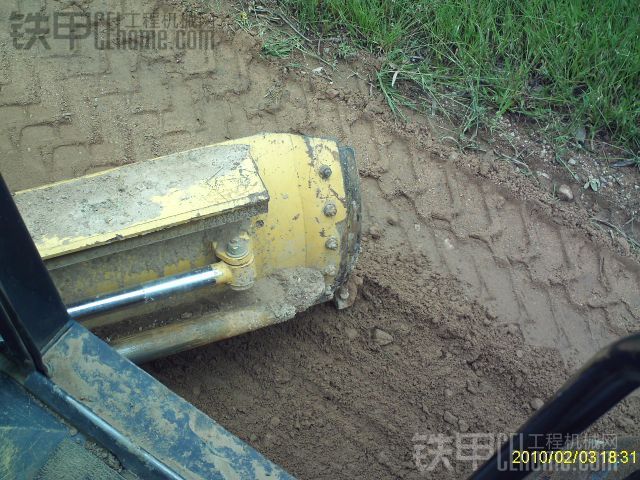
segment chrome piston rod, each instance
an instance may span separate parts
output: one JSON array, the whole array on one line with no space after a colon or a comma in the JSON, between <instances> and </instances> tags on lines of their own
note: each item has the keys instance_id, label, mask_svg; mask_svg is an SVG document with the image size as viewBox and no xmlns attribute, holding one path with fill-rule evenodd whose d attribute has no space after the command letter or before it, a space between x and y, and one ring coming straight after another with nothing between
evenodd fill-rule
<instances>
[{"instance_id":1,"label":"chrome piston rod","mask_svg":"<svg viewBox=\"0 0 640 480\"><path fill-rule=\"evenodd\" d=\"M146 303L178 293L182 293L206 286L213 285L220 282L227 273L215 264L186 272L162 278L144 283L137 286L79 301L68 306L67 311L71 318L78 319L108 312L141 303Z\"/></svg>"}]
</instances>

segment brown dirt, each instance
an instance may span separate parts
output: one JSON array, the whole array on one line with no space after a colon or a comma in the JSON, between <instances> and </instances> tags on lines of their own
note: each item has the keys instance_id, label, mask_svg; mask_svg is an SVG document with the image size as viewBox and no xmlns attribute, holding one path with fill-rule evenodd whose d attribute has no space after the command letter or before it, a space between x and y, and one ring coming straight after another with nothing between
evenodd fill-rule
<instances>
[{"instance_id":1,"label":"brown dirt","mask_svg":"<svg viewBox=\"0 0 640 480\"><path fill-rule=\"evenodd\" d=\"M315 307L287 323L146 365L150 373L300 478L411 478L421 476L413 460L414 434L469 432L513 432L532 412L531 401L549 397L578 365L611 340L638 329L640 267L632 253L589 223L590 213L575 204L560 203L509 165L482 154L465 154L442 142L428 123L415 116L408 125L396 125L379 95L366 83L366 65L342 65L327 78L312 71L323 65L312 59L296 59L303 67L289 68L290 60L270 61L260 56L260 39L239 29L233 19L223 14L215 20L216 48L212 51L97 51L89 44L72 53L66 45L50 51L16 52L6 37L2 52L4 70L0 82L0 167L11 188L19 189L93 172L108 167L264 131L291 132L334 137L356 149L362 180L365 238L357 272L364 284L353 308L340 312L327 305ZM637 434L640 403L633 398L617 408L598 428L609 433ZM457 472L438 471L432 478L459 478L471 464L453 459ZM154 1L135 7L141 12L152 11ZM99 1L84 3L98 10L109 10ZM9 7L0 5L0 18L9 18ZM365 73L352 76L352 68Z\"/></svg>"}]
</instances>

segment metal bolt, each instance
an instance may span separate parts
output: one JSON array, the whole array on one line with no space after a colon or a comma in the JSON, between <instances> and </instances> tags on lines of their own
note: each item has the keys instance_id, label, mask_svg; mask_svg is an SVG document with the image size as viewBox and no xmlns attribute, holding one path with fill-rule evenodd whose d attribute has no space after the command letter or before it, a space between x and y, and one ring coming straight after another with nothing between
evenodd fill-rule
<instances>
[{"instance_id":1,"label":"metal bolt","mask_svg":"<svg viewBox=\"0 0 640 480\"><path fill-rule=\"evenodd\" d=\"M335 276L337 272L336 267L335 265L328 265L324 270L324 274L330 276Z\"/></svg>"},{"instance_id":2,"label":"metal bolt","mask_svg":"<svg viewBox=\"0 0 640 480\"><path fill-rule=\"evenodd\" d=\"M248 250L247 241L237 238L235 238L228 242L226 249L226 252L229 256L237 258L242 257L247 254Z\"/></svg>"},{"instance_id":3,"label":"metal bolt","mask_svg":"<svg viewBox=\"0 0 640 480\"><path fill-rule=\"evenodd\" d=\"M332 172L331 168L327 165L321 165L319 169L319 173L320 175L323 179L327 179L331 176Z\"/></svg>"},{"instance_id":4,"label":"metal bolt","mask_svg":"<svg viewBox=\"0 0 640 480\"><path fill-rule=\"evenodd\" d=\"M335 216L337 213L337 209L335 204L331 203L328 203L324 206L323 211L324 215L330 217Z\"/></svg>"},{"instance_id":5,"label":"metal bolt","mask_svg":"<svg viewBox=\"0 0 640 480\"><path fill-rule=\"evenodd\" d=\"M330 237L326 240L325 245L326 249L335 250L338 248L338 240L334 237Z\"/></svg>"},{"instance_id":6,"label":"metal bolt","mask_svg":"<svg viewBox=\"0 0 640 480\"><path fill-rule=\"evenodd\" d=\"M347 300L350 296L348 289L343 286L341 286L338 292L338 295L341 300Z\"/></svg>"}]
</instances>

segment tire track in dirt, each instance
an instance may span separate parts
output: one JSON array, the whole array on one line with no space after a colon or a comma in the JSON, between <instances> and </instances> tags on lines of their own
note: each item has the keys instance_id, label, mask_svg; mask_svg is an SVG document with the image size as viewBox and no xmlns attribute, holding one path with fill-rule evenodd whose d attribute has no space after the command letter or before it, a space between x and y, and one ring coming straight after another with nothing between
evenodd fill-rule
<instances>
[{"instance_id":1,"label":"tire track in dirt","mask_svg":"<svg viewBox=\"0 0 640 480\"><path fill-rule=\"evenodd\" d=\"M216 49L212 51L81 51L41 51L36 58L4 49L2 60L10 74L0 77L0 115L4 126L0 134L0 168L14 190L92 172L108 167L264 131L289 132L335 137L356 149L362 181L366 237L357 275L364 279L363 296L350 311L337 312L327 305L315 308L289 323L157 362L148 367L162 381L226 426L302 478L411 478L420 476L412 459L414 433L497 432L512 430L531 413L530 398L550 396L570 370L612 339L637 328L640 311L640 270L633 258L617 256L580 222L585 219L569 207L554 205L516 178L509 165L492 163L475 154L464 155L439 141L422 119L405 127L395 124L378 95L369 96L370 86L344 66L334 73L334 85L307 73L261 58L259 40L236 28L231 18L216 19ZM601 427L631 434L639 411L636 401L623 404ZM376 345L370 335L378 327L395 337L389 346ZM135 8L142 12L172 8L159 2L145 2ZM459 461L456 473L442 472L442 478L457 478L470 467ZM110 2L86 2L96 10L114 9ZM1 18L8 18L10 7L0 6ZM31 4L17 6L27 12Z\"/></svg>"}]
</instances>

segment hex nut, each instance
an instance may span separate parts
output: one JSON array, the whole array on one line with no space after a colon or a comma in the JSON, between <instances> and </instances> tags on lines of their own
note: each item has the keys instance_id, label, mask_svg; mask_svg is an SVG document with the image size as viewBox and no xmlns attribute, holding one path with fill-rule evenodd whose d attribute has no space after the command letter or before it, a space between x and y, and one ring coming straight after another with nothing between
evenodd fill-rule
<instances>
[{"instance_id":1,"label":"hex nut","mask_svg":"<svg viewBox=\"0 0 640 480\"><path fill-rule=\"evenodd\" d=\"M335 276L337 272L336 266L334 265L328 265L324 270L324 274L330 276Z\"/></svg>"},{"instance_id":2,"label":"hex nut","mask_svg":"<svg viewBox=\"0 0 640 480\"><path fill-rule=\"evenodd\" d=\"M338 248L338 240L334 237L330 237L326 240L325 245L326 249L335 250Z\"/></svg>"},{"instance_id":3,"label":"hex nut","mask_svg":"<svg viewBox=\"0 0 640 480\"><path fill-rule=\"evenodd\" d=\"M321 165L319 169L319 173L320 175L323 179L327 179L331 176L332 172L331 168L327 165Z\"/></svg>"},{"instance_id":4,"label":"hex nut","mask_svg":"<svg viewBox=\"0 0 640 480\"><path fill-rule=\"evenodd\" d=\"M242 257L247 254L248 250L248 246L246 241L238 238L235 238L228 242L226 249L226 253L231 257L238 258Z\"/></svg>"},{"instance_id":5,"label":"hex nut","mask_svg":"<svg viewBox=\"0 0 640 480\"><path fill-rule=\"evenodd\" d=\"M331 203L328 203L324 206L323 211L324 215L330 217L335 216L337 213L337 208L335 204Z\"/></svg>"}]
</instances>

